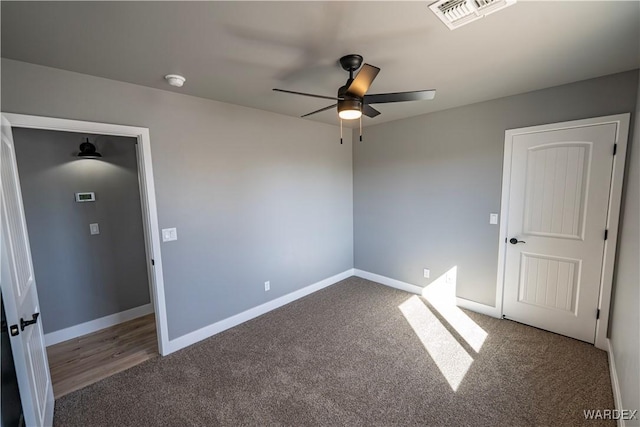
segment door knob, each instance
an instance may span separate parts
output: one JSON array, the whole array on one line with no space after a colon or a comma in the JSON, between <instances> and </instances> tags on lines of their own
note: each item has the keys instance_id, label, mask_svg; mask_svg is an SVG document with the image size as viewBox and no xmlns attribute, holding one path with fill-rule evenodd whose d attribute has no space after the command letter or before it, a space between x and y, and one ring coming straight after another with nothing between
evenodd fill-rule
<instances>
[{"instance_id":1,"label":"door knob","mask_svg":"<svg viewBox=\"0 0 640 427\"><path fill-rule=\"evenodd\" d=\"M524 241L518 240L515 238L511 238L509 241L510 243L516 245L514 244L523 243L527 243Z\"/></svg>"},{"instance_id":2,"label":"door knob","mask_svg":"<svg viewBox=\"0 0 640 427\"><path fill-rule=\"evenodd\" d=\"M39 316L39 313L34 313L32 316L32 320L25 321L22 317L20 320L20 325L21 331L24 331L25 328L30 325L38 323L37 322L37 320Z\"/></svg>"}]
</instances>

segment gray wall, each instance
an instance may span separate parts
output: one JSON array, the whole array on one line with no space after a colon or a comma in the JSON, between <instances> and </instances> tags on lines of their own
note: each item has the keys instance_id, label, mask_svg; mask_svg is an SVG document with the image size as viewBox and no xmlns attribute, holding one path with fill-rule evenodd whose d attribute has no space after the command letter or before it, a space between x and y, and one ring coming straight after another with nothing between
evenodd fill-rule
<instances>
[{"instance_id":1,"label":"gray wall","mask_svg":"<svg viewBox=\"0 0 640 427\"><path fill-rule=\"evenodd\" d=\"M135 138L103 136L16 128L13 131L24 205L45 333L52 332L146 304L150 302L136 155ZM79 158L75 156L85 136L89 136L104 157L99 160ZM78 203L74 202L74 193L94 190L97 202ZM90 235L89 223L99 223L100 235Z\"/></svg>"},{"instance_id":2,"label":"gray wall","mask_svg":"<svg viewBox=\"0 0 640 427\"><path fill-rule=\"evenodd\" d=\"M349 269L353 266L352 157L350 137L340 146L337 127L247 108L10 60L2 59L2 111L149 127L160 228L177 227L179 240L162 244L162 252L169 332L172 339ZM264 292L264 283L271 280L271 291Z\"/></svg>"},{"instance_id":3,"label":"gray wall","mask_svg":"<svg viewBox=\"0 0 640 427\"><path fill-rule=\"evenodd\" d=\"M499 229L497 225L489 225L489 213L500 212L501 180L505 129L629 112L635 109L638 74L637 70L457 108L365 128L364 143L354 143L354 228L355 268L421 286L425 286L451 268L457 265L457 296L493 306L495 302ZM431 269L431 279L422 278L424 267Z\"/></svg>"},{"instance_id":4,"label":"gray wall","mask_svg":"<svg viewBox=\"0 0 640 427\"><path fill-rule=\"evenodd\" d=\"M614 353L616 369L620 385L622 400L622 407L626 409L640 409L640 266L640 153L640 90L639 88L635 119L635 128L632 123L632 135L626 180L624 202L619 233L619 239L612 311L610 327L610 338ZM633 422L627 422L627 425L640 425L640 419Z\"/></svg>"}]
</instances>

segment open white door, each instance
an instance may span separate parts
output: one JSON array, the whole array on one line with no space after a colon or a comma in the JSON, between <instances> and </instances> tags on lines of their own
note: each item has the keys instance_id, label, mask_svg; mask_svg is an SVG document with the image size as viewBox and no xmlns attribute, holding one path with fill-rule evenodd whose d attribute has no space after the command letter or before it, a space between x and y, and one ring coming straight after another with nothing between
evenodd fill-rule
<instances>
[{"instance_id":1,"label":"open white door","mask_svg":"<svg viewBox=\"0 0 640 427\"><path fill-rule=\"evenodd\" d=\"M1 189L0 206L1 223L0 242L1 267L0 281L6 312L7 321L25 421L28 426L52 426L53 420L54 400L42 325L38 318L39 314L39 304L22 201L13 140L10 123L2 116L1 131L0 176Z\"/></svg>"}]
</instances>

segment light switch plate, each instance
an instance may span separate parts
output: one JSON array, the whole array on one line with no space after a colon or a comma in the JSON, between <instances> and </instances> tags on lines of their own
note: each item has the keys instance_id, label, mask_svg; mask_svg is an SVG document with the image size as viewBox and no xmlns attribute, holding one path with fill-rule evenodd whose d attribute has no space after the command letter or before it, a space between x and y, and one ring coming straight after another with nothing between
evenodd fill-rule
<instances>
[{"instance_id":1,"label":"light switch plate","mask_svg":"<svg viewBox=\"0 0 640 427\"><path fill-rule=\"evenodd\" d=\"M91 223L90 226L90 234L92 235L96 235L100 234L99 225L98 223Z\"/></svg>"},{"instance_id":2,"label":"light switch plate","mask_svg":"<svg viewBox=\"0 0 640 427\"><path fill-rule=\"evenodd\" d=\"M177 229L175 228L165 228L167 229L162 229L162 238L163 242L173 241L177 240Z\"/></svg>"},{"instance_id":3,"label":"light switch plate","mask_svg":"<svg viewBox=\"0 0 640 427\"><path fill-rule=\"evenodd\" d=\"M490 224L494 225L498 224L498 213L490 213Z\"/></svg>"}]
</instances>

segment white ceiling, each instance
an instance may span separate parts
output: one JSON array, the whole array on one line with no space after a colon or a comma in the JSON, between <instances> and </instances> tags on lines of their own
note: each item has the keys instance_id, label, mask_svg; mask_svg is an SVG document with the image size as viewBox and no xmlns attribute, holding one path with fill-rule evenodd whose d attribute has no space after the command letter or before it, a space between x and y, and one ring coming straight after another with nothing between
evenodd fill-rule
<instances>
[{"instance_id":1,"label":"white ceiling","mask_svg":"<svg viewBox=\"0 0 640 427\"><path fill-rule=\"evenodd\" d=\"M437 88L436 100L376 105L382 114L374 119L364 118L363 125L374 124L623 71L640 67L640 1L522 1L497 13L451 32L427 7L430 2L123 2L2 2L1 6L2 56L4 57L295 116L330 105L331 101L273 92L274 87L333 96L348 77L336 62L343 54L356 53L363 55L366 62L382 68L369 93L406 91ZM183 88L175 89L164 83L164 74L179 73L188 78ZM336 111L330 110L307 119L337 124Z\"/></svg>"}]
</instances>

